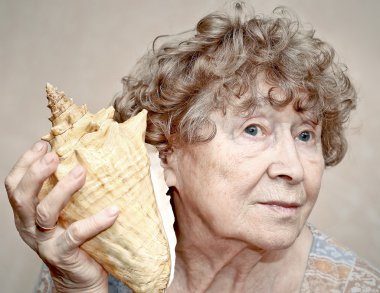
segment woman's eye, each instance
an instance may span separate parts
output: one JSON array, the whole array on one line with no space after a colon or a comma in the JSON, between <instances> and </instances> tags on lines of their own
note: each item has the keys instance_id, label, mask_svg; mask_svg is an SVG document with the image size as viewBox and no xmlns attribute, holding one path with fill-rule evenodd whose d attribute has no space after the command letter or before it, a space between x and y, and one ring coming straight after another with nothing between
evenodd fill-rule
<instances>
[{"instance_id":1,"label":"woman's eye","mask_svg":"<svg viewBox=\"0 0 380 293\"><path fill-rule=\"evenodd\" d=\"M259 133L260 130L259 129L256 125L251 125L247 127L244 130L244 132L250 135L255 136Z\"/></svg>"},{"instance_id":2,"label":"woman's eye","mask_svg":"<svg viewBox=\"0 0 380 293\"><path fill-rule=\"evenodd\" d=\"M308 131L304 131L302 132L298 135L298 139L301 141L305 142L309 141L312 137L311 133Z\"/></svg>"}]
</instances>

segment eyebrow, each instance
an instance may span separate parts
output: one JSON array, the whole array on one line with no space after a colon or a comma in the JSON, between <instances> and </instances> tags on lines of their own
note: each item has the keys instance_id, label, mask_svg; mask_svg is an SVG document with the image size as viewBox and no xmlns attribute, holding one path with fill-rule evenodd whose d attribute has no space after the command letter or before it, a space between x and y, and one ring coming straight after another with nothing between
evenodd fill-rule
<instances>
[{"instance_id":1,"label":"eyebrow","mask_svg":"<svg viewBox=\"0 0 380 293\"><path fill-rule=\"evenodd\" d=\"M248 118L259 117L267 111L263 110L264 106L268 105L273 108L276 108L274 107L268 103L258 103L255 107L242 112L237 113L237 116L243 118ZM295 110L296 113L300 115L303 124L304 123L312 124L314 127L319 125L322 120L315 111L308 110L306 111L297 111ZM283 107L278 107L281 108L285 108Z\"/></svg>"},{"instance_id":2,"label":"eyebrow","mask_svg":"<svg viewBox=\"0 0 380 293\"><path fill-rule=\"evenodd\" d=\"M317 115L313 115L313 117L308 117L306 116L301 114L302 119L303 118L307 118L302 120L306 123L310 123L309 122L314 126L317 126L321 124L321 119L319 119Z\"/></svg>"}]
</instances>

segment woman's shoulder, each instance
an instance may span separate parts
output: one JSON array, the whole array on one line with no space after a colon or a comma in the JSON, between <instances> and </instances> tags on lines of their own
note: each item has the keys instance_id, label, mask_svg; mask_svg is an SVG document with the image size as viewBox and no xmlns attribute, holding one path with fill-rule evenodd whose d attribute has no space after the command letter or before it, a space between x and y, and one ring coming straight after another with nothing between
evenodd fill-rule
<instances>
[{"instance_id":1,"label":"woman's shoulder","mask_svg":"<svg viewBox=\"0 0 380 293\"><path fill-rule=\"evenodd\" d=\"M301 292L380 292L380 271L358 256L348 248L342 245L337 241L310 225L308 226L313 236L313 243L309 255L308 262L303 281Z\"/></svg>"}]
</instances>

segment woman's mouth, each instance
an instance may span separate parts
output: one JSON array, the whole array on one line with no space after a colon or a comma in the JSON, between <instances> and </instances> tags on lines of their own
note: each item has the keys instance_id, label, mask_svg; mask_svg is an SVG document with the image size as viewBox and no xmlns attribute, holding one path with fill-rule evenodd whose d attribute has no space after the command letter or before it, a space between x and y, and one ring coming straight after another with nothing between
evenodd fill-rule
<instances>
[{"instance_id":1,"label":"woman's mouth","mask_svg":"<svg viewBox=\"0 0 380 293\"><path fill-rule=\"evenodd\" d=\"M265 208L270 211L277 213L283 216L294 216L297 212L298 210L301 206L301 204L295 202L275 201L268 201L266 202L257 202L257 206L258 205Z\"/></svg>"}]
</instances>

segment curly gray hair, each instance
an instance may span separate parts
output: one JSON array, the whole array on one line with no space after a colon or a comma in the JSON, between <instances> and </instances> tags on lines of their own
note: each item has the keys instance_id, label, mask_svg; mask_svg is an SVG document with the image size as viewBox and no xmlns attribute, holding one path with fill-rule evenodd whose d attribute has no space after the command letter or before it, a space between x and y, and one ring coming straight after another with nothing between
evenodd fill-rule
<instances>
[{"instance_id":1,"label":"curly gray hair","mask_svg":"<svg viewBox=\"0 0 380 293\"><path fill-rule=\"evenodd\" d=\"M257 102L256 90L258 73L264 75L267 83L286 92L286 99L278 100L269 90L268 99L273 106L282 107L292 102L297 111L313 111L322 125L322 137L323 153L326 166L331 166L340 162L344 156L347 145L343 130L350 113L356 107L356 93L346 73L346 66L336 61L334 48L314 36L314 31L303 27L296 17L283 7L276 8L271 16L250 15L244 2L236 2L231 13L216 12L208 15L199 21L193 34L184 40L166 43L148 52L138 63L133 73L123 78L124 92L113 101L116 112L115 118L119 121L123 121L139 112L143 108L148 110L148 123L146 137L146 142L156 146L163 158L172 147L187 143L194 143L211 140L216 132L215 126L209 117L211 112L229 107L239 110L253 109ZM307 93L307 99L303 98L302 93Z\"/></svg>"}]
</instances>

